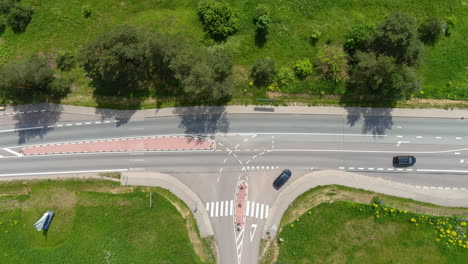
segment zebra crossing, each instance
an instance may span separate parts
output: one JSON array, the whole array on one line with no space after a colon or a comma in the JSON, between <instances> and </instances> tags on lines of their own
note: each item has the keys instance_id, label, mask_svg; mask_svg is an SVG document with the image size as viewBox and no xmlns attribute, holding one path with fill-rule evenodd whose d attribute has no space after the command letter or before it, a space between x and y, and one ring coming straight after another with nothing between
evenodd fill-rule
<instances>
[{"instance_id":1,"label":"zebra crossing","mask_svg":"<svg viewBox=\"0 0 468 264\"><path fill-rule=\"evenodd\" d=\"M248 171L253 171L258 170L256 171L265 170L270 170L279 169L279 166L245 166L244 168Z\"/></svg>"},{"instance_id":2,"label":"zebra crossing","mask_svg":"<svg viewBox=\"0 0 468 264\"><path fill-rule=\"evenodd\" d=\"M227 216L232 216L234 211L234 200L229 200L225 201L207 202L205 207L210 217L213 218ZM246 207L245 216L260 219L265 219L268 217L269 207L268 205L255 202L247 200L246 203Z\"/></svg>"}]
</instances>

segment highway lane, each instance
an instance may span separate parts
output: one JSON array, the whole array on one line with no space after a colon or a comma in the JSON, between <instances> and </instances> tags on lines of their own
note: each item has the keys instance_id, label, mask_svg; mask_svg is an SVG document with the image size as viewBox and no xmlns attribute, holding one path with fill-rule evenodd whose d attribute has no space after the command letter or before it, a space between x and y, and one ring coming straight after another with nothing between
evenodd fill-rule
<instances>
[{"instance_id":1,"label":"highway lane","mask_svg":"<svg viewBox=\"0 0 468 264\"><path fill-rule=\"evenodd\" d=\"M368 135L368 137L357 137L350 139L359 142L366 142L373 141L386 142L387 138L396 138L416 144L448 144L457 145L462 140L468 140L468 120L452 119L417 118L402 118L394 117L382 122L382 118L369 121L361 118L351 125L346 116L294 115L260 115L256 114L242 115L227 115L220 118L196 118L192 116L152 118L140 119L107 123L101 122L97 124L93 121L87 120L44 125L43 129L23 130L19 132L8 131L17 128L26 129L27 125L9 126L0 126L0 146L14 146L25 140L25 144L34 144L63 141L135 136L174 134L200 134L207 135L215 133L309 133L335 135Z\"/></svg>"}]
</instances>

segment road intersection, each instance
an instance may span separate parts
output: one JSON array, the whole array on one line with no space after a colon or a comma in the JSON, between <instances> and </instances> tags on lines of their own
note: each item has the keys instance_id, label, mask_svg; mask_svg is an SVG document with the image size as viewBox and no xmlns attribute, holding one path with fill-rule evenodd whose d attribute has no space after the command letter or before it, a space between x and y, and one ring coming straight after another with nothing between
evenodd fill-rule
<instances>
[{"instance_id":1,"label":"road intersection","mask_svg":"<svg viewBox=\"0 0 468 264\"><path fill-rule=\"evenodd\" d=\"M272 217L272 207L279 193L272 186L273 179L284 169L289 168L293 173L291 180L280 192L305 175L319 171L354 172L368 177L406 185L423 190L448 190L468 192L468 120L459 118L421 118L349 114L342 115L261 114L255 112L247 114L227 114L203 117L189 115L157 117L100 119L96 116L72 114L68 117L64 114L50 122L39 115L47 115L47 111L26 113L35 116L24 120L42 119L41 124L25 121L19 124L11 121L14 115L0 116L0 177L28 175L41 175L89 171L158 172L173 176L197 194L206 211L219 246L221 263L255 263L258 258L258 250L260 239L264 234L265 223ZM210 151L187 150L183 151L159 151L101 152L97 153L23 156L20 151L25 147L42 144L153 136L187 136L205 137L215 142L216 147ZM249 190L245 208L246 220L244 229L236 231L234 227L235 194L239 181L247 181ZM407 168L395 168L392 164L392 157L397 154L410 154L417 156L417 165Z\"/></svg>"}]
</instances>

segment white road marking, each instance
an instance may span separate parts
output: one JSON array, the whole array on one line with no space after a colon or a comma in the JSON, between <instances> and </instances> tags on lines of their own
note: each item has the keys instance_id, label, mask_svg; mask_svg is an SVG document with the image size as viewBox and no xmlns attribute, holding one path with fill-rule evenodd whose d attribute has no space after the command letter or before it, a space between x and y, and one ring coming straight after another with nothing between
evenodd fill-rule
<instances>
[{"instance_id":1,"label":"white road marking","mask_svg":"<svg viewBox=\"0 0 468 264\"><path fill-rule=\"evenodd\" d=\"M225 158L223 163L226 163L227 159L227 157Z\"/></svg>"},{"instance_id":2,"label":"white road marking","mask_svg":"<svg viewBox=\"0 0 468 264\"><path fill-rule=\"evenodd\" d=\"M91 170L75 171L71 171L51 172L45 172L25 173L5 174L0 174L0 177L18 176L22 176L41 175L54 175L61 174L80 173L85 173L104 172L125 172L129 170L127 169L104 169L102 170Z\"/></svg>"},{"instance_id":3,"label":"white road marking","mask_svg":"<svg viewBox=\"0 0 468 264\"><path fill-rule=\"evenodd\" d=\"M223 167L222 169L221 167L219 172L220 174L223 170Z\"/></svg>"},{"instance_id":4,"label":"white road marking","mask_svg":"<svg viewBox=\"0 0 468 264\"><path fill-rule=\"evenodd\" d=\"M252 157L254 159L258 156L256 155Z\"/></svg>"},{"instance_id":5,"label":"white road marking","mask_svg":"<svg viewBox=\"0 0 468 264\"><path fill-rule=\"evenodd\" d=\"M218 216L219 203L220 202L216 201L215 206L216 210L215 208L215 217L219 217Z\"/></svg>"},{"instance_id":6,"label":"white road marking","mask_svg":"<svg viewBox=\"0 0 468 264\"><path fill-rule=\"evenodd\" d=\"M371 171L375 169L373 168L368 168L368 170L372 170Z\"/></svg>"},{"instance_id":7,"label":"white road marking","mask_svg":"<svg viewBox=\"0 0 468 264\"><path fill-rule=\"evenodd\" d=\"M83 124L81 123L76 123L75 125L79 126Z\"/></svg>"},{"instance_id":8,"label":"white road marking","mask_svg":"<svg viewBox=\"0 0 468 264\"><path fill-rule=\"evenodd\" d=\"M66 126L72 126L74 124L66 124Z\"/></svg>"},{"instance_id":9,"label":"white road marking","mask_svg":"<svg viewBox=\"0 0 468 264\"><path fill-rule=\"evenodd\" d=\"M242 237L243 231L244 233L244 228L242 228L239 234L236 239L236 243L239 242L239 238Z\"/></svg>"},{"instance_id":10,"label":"white road marking","mask_svg":"<svg viewBox=\"0 0 468 264\"><path fill-rule=\"evenodd\" d=\"M234 153L233 152L233 157L234 155L237 159L239 157Z\"/></svg>"},{"instance_id":11,"label":"white road marking","mask_svg":"<svg viewBox=\"0 0 468 264\"><path fill-rule=\"evenodd\" d=\"M252 224L250 231L250 239L251 243L253 241L253 237L254 237L257 226L256 224ZM253 232L252 230L253 228Z\"/></svg>"},{"instance_id":12,"label":"white road marking","mask_svg":"<svg viewBox=\"0 0 468 264\"><path fill-rule=\"evenodd\" d=\"M463 138L459 137L456 137L457 140L461 140Z\"/></svg>"},{"instance_id":13,"label":"white road marking","mask_svg":"<svg viewBox=\"0 0 468 264\"><path fill-rule=\"evenodd\" d=\"M413 171L413 169L407 169L407 171Z\"/></svg>"},{"instance_id":14,"label":"white road marking","mask_svg":"<svg viewBox=\"0 0 468 264\"><path fill-rule=\"evenodd\" d=\"M236 150L240 145L241 144L237 144L235 147Z\"/></svg>"},{"instance_id":15,"label":"white road marking","mask_svg":"<svg viewBox=\"0 0 468 264\"><path fill-rule=\"evenodd\" d=\"M5 156L0 155L0 158L3 158Z\"/></svg>"},{"instance_id":16,"label":"white road marking","mask_svg":"<svg viewBox=\"0 0 468 264\"><path fill-rule=\"evenodd\" d=\"M456 152L453 154L457 155L460 155L460 152Z\"/></svg>"},{"instance_id":17,"label":"white road marking","mask_svg":"<svg viewBox=\"0 0 468 264\"><path fill-rule=\"evenodd\" d=\"M230 211L229 215L232 216L233 214L233 200L231 200L230 203Z\"/></svg>"},{"instance_id":18,"label":"white road marking","mask_svg":"<svg viewBox=\"0 0 468 264\"><path fill-rule=\"evenodd\" d=\"M238 160L241 165L243 165L242 161L240 160Z\"/></svg>"},{"instance_id":19,"label":"white road marking","mask_svg":"<svg viewBox=\"0 0 468 264\"><path fill-rule=\"evenodd\" d=\"M110 121L106 121L108 120L104 121L104 123L110 123Z\"/></svg>"},{"instance_id":20,"label":"white road marking","mask_svg":"<svg viewBox=\"0 0 468 264\"><path fill-rule=\"evenodd\" d=\"M64 125L61 124L57 125L57 127L64 127L62 126Z\"/></svg>"},{"instance_id":21,"label":"white road marking","mask_svg":"<svg viewBox=\"0 0 468 264\"><path fill-rule=\"evenodd\" d=\"M209 202L207 202L205 208L206 206L206 210L209 211Z\"/></svg>"},{"instance_id":22,"label":"white road marking","mask_svg":"<svg viewBox=\"0 0 468 264\"><path fill-rule=\"evenodd\" d=\"M262 155L266 152L262 152L258 155Z\"/></svg>"},{"instance_id":23,"label":"white road marking","mask_svg":"<svg viewBox=\"0 0 468 264\"><path fill-rule=\"evenodd\" d=\"M436 139L440 139L443 138L439 136L437 137L436 138Z\"/></svg>"},{"instance_id":24,"label":"white road marking","mask_svg":"<svg viewBox=\"0 0 468 264\"><path fill-rule=\"evenodd\" d=\"M250 215L252 218L254 214L255 202L252 202L251 207L251 211Z\"/></svg>"},{"instance_id":25,"label":"white road marking","mask_svg":"<svg viewBox=\"0 0 468 264\"><path fill-rule=\"evenodd\" d=\"M16 156L20 156L19 157L23 156L23 154L19 153L8 148L4 148L2 149Z\"/></svg>"},{"instance_id":26,"label":"white road marking","mask_svg":"<svg viewBox=\"0 0 468 264\"><path fill-rule=\"evenodd\" d=\"M352 167L349 167L350 170L354 170L356 168Z\"/></svg>"},{"instance_id":27,"label":"white road marking","mask_svg":"<svg viewBox=\"0 0 468 264\"><path fill-rule=\"evenodd\" d=\"M364 170L364 168L357 168L360 170Z\"/></svg>"},{"instance_id":28,"label":"white road marking","mask_svg":"<svg viewBox=\"0 0 468 264\"><path fill-rule=\"evenodd\" d=\"M344 170L346 168L344 167L339 167L339 169Z\"/></svg>"},{"instance_id":29,"label":"white road marking","mask_svg":"<svg viewBox=\"0 0 468 264\"><path fill-rule=\"evenodd\" d=\"M411 143L408 141L398 141L396 145L397 146L399 146L403 143Z\"/></svg>"},{"instance_id":30,"label":"white road marking","mask_svg":"<svg viewBox=\"0 0 468 264\"><path fill-rule=\"evenodd\" d=\"M250 216L249 215L250 201L247 201L246 212L246 216Z\"/></svg>"},{"instance_id":31,"label":"white road marking","mask_svg":"<svg viewBox=\"0 0 468 264\"><path fill-rule=\"evenodd\" d=\"M416 138L421 139L423 137L421 136L416 136Z\"/></svg>"},{"instance_id":32,"label":"white road marking","mask_svg":"<svg viewBox=\"0 0 468 264\"><path fill-rule=\"evenodd\" d=\"M225 146L221 143L217 143L221 146Z\"/></svg>"},{"instance_id":33,"label":"white road marking","mask_svg":"<svg viewBox=\"0 0 468 264\"><path fill-rule=\"evenodd\" d=\"M397 169L399 171L403 171L403 169L399 169L401 168Z\"/></svg>"},{"instance_id":34,"label":"white road marking","mask_svg":"<svg viewBox=\"0 0 468 264\"><path fill-rule=\"evenodd\" d=\"M388 171L393 171L393 168L387 168Z\"/></svg>"},{"instance_id":35,"label":"white road marking","mask_svg":"<svg viewBox=\"0 0 468 264\"><path fill-rule=\"evenodd\" d=\"M424 172L444 172L461 173L468 173L468 170L445 170L429 169L417 169L417 171Z\"/></svg>"},{"instance_id":36,"label":"white road marking","mask_svg":"<svg viewBox=\"0 0 468 264\"><path fill-rule=\"evenodd\" d=\"M404 136L398 135L397 138L402 138Z\"/></svg>"},{"instance_id":37,"label":"white road marking","mask_svg":"<svg viewBox=\"0 0 468 264\"><path fill-rule=\"evenodd\" d=\"M224 211L224 201L221 201L220 204L220 215L222 218Z\"/></svg>"},{"instance_id":38,"label":"white road marking","mask_svg":"<svg viewBox=\"0 0 468 264\"><path fill-rule=\"evenodd\" d=\"M214 215L214 202L211 202L211 206L210 217L213 217Z\"/></svg>"},{"instance_id":39,"label":"white road marking","mask_svg":"<svg viewBox=\"0 0 468 264\"><path fill-rule=\"evenodd\" d=\"M95 124L101 124L101 122L99 121L95 121Z\"/></svg>"},{"instance_id":40,"label":"white road marking","mask_svg":"<svg viewBox=\"0 0 468 264\"><path fill-rule=\"evenodd\" d=\"M249 160L245 163L248 164L249 164L251 160Z\"/></svg>"},{"instance_id":41,"label":"white road marking","mask_svg":"<svg viewBox=\"0 0 468 264\"><path fill-rule=\"evenodd\" d=\"M229 215L228 214L229 205L229 201L225 201L225 216Z\"/></svg>"},{"instance_id":42,"label":"white road marking","mask_svg":"<svg viewBox=\"0 0 468 264\"><path fill-rule=\"evenodd\" d=\"M260 205L258 202L256 207L255 214L255 218L258 218L259 214L259 209Z\"/></svg>"},{"instance_id":43,"label":"white road marking","mask_svg":"<svg viewBox=\"0 0 468 264\"><path fill-rule=\"evenodd\" d=\"M243 142L246 142L250 139L246 138L248 139L243 140Z\"/></svg>"},{"instance_id":44,"label":"white road marking","mask_svg":"<svg viewBox=\"0 0 468 264\"><path fill-rule=\"evenodd\" d=\"M460 159L460 163L464 163L464 159Z\"/></svg>"},{"instance_id":45,"label":"white road marking","mask_svg":"<svg viewBox=\"0 0 468 264\"><path fill-rule=\"evenodd\" d=\"M368 150L340 150L310 149L275 149L275 151L279 152L329 152L350 153L394 153L394 151L390 151ZM449 153L457 151L467 151L468 149L468 148L464 148L462 149L443 150L441 151L399 151L399 153L420 154L428 154L445 153Z\"/></svg>"},{"instance_id":46,"label":"white road marking","mask_svg":"<svg viewBox=\"0 0 468 264\"><path fill-rule=\"evenodd\" d=\"M265 212L265 218L269 218L268 217L269 206L267 204Z\"/></svg>"},{"instance_id":47,"label":"white road marking","mask_svg":"<svg viewBox=\"0 0 468 264\"><path fill-rule=\"evenodd\" d=\"M260 219L263 219L264 211L264 204L261 204L260 217Z\"/></svg>"},{"instance_id":48,"label":"white road marking","mask_svg":"<svg viewBox=\"0 0 468 264\"><path fill-rule=\"evenodd\" d=\"M89 125L91 124L91 122L87 122L84 124Z\"/></svg>"}]
</instances>

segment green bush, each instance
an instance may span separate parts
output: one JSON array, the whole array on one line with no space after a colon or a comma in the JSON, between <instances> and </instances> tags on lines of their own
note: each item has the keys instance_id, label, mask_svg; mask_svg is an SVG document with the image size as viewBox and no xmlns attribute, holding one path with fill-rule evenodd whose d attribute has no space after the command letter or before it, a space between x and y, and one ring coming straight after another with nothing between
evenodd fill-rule
<instances>
[{"instance_id":1,"label":"green bush","mask_svg":"<svg viewBox=\"0 0 468 264\"><path fill-rule=\"evenodd\" d=\"M198 5L198 14L201 21L203 25L205 31L215 39L218 40L224 40L230 35L234 34L238 30L239 26L238 16L234 10L230 7L228 3L221 2L217 2L212 0L202 0Z\"/></svg>"},{"instance_id":2,"label":"green bush","mask_svg":"<svg viewBox=\"0 0 468 264\"><path fill-rule=\"evenodd\" d=\"M268 32L268 30L270 26L271 21L270 16L270 12L269 8L265 5L258 5L255 11L254 19L254 23L258 30L264 33Z\"/></svg>"},{"instance_id":3,"label":"green bush","mask_svg":"<svg viewBox=\"0 0 468 264\"><path fill-rule=\"evenodd\" d=\"M32 19L34 12L32 8L21 5L16 5L15 7L11 8L8 14L7 21L8 25L11 27L14 32L21 32L25 30L29 24Z\"/></svg>"},{"instance_id":4,"label":"green bush","mask_svg":"<svg viewBox=\"0 0 468 264\"><path fill-rule=\"evenodd\" d=\"M298 78L303 79L312 73L312 65L309 59L307 58L305 58L300 60L295 63L293 68L294 70L294 72Z\"/></svg>"},{"instance_id":5,"label":"green bush","mask_svg":"<svg viewBox=\"0 0 468 264\"><path fill-rule=\"evenodd\" d=\"M68 71L75 67L76 62L75 57L73 52L61 52L56 59L57 68L63 71Z\"/></svg>"},{"instance_id":6,"label":"green bush","mask_svg":"<svg viewBox=\"0 0 468 264\"><path fill-rule=\"evenodd\" d=\"M18 1L12 0L0 0L0 15L4 14L8 14L11 9L16 6L16 5Z\"/></svg>"},{"instance_id":7,"label":"green bush","mask_svg":"<svg viewBox=\"0 0 468 264\"><path fill-rule=\"evenodd\" d=\"M255 85L260 86L266 86L270 84L274 81L276 71L276 67L275 62L273 59L266 57L268 58L264 58L256 60L253 65L251 73L251 76L254 81Z\"/></svg>"},{"instance_id":8,"label":"green bush","mask_svg":"<svg viewBox=\"0 0 468 264\"><path fill-rule=\"evenodd\" d=\"M276 79L277 82L280 87L284 87L290 85L295 79L295 75L293 71L293 70L288 67L283 67L281 68L280 68L277 74Z\"/></svg>"},{"instance_id":9,"label":"green bush","mask_svg":"<svg viewBox=\"0 0 468 264\"><path fill-rule=\"evenodd\" d=\"M446 24L445 34L446 36L450 36L456 23L456 17L452 16L450 17L445 20Z\"/></svg>"},{"instance_id":10,"label":"green bush","mask_svg":"<svg viewBox=\"0 0 468 264\"><path fill-rule=\"evenodd\" d=\"M318 30L314 28L313 28L310 36L310 40L313 45L317 44L316 43L319 39L322 33Z\"/></svg>"},{"instance_id":11,"label":"green bush","mask_svg":"<svg viewBox=\"0 0 468 264\"><path fill-rule=\"evenodd\" d=\"M446 34L446 31L447 23L443 20L437 17L430 17L425 20L420 26L418 30L419 34L419 38L426 44L428 44L433 45L442 35Z\"/></svg>"},{"instance_id":12,"label":"green bush","mask_svg":"<svg viewBox=\"0 0 468 264\"><path fill-rule=\"evenodd\" d=\"M345 50L348 54L353 55L355 54L356 50L360 50L364 51L370 46L372 34L375 32L375 27L372 25L367 25L359 24L351 29L346 36L344 47Z\"/></svg>"},{"instance_id":13,"label":"green bush","mask_svg":"<svg viewBox=\"0 0 468 264\"><path fill-rule=\"evenodd\" d=\"M83 17L88 18L91 16L91 10L90 6L86 5L85 5L83 6L82 7L82 11Z\"/></svg>"}]
</instances>

